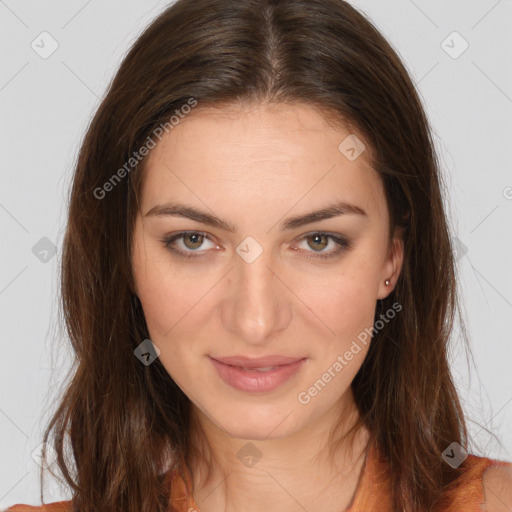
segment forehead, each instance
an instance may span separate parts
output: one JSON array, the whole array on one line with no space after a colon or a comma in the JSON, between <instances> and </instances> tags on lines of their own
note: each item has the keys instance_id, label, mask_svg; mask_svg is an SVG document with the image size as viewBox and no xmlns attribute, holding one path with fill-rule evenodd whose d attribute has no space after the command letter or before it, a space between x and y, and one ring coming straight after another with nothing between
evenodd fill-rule
<instances>
[{"instance_id":1,"label":"forehead","mask_svg":"<svg viewBox=\"0 0 512 512\"><path fill-rule=\"evenodd\" d=\"M328 121L318 110L307 105L285 105L275 106L255 105L250 107L206 108L196 107L167 133L146 158L144 183L142 189L142 207L145 212L154 204L185 198L197 205L202 202L222 210L231 216L239 207L260 206L261 210L286 211L296 204L298 210L311 207L322 206L327 202L342 200L356 204L372 215L386 215L384 191L380 177L369 164L370 148L366 148L355 160L347 157L346 149L354 140L351 131Z\"/></svg>"}]
</instances>

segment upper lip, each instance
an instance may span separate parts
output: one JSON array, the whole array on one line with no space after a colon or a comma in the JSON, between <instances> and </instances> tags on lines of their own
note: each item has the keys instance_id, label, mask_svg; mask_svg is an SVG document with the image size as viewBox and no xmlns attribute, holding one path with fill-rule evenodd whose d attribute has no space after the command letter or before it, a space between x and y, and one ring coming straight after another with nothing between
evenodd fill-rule
<instances>
[{"instance_id":1,"label":"upper lip","mask_svg":"<svg viewBox=\"0 0 512 512\"><path fill-rule=\"evenodd\" d=\"M290 364L305 359L300 357L290 357L278 355L270 355L257 358L252 358L241 356L217 357L211 357L215 360L225 364L247 368L263 368Z\"/></svg>"}]
</instances>

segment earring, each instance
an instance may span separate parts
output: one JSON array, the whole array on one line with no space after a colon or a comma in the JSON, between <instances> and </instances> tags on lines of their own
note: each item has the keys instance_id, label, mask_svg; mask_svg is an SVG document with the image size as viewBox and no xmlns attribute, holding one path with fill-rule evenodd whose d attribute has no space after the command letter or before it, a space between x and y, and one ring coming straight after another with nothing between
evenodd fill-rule
<instances>
[{"instance_id":1,"label":"earring","mask_svg":"<svg viewBox=\"0 0 512 512\"><path fill-rule=\"evenodd\" d=\"M388 287L389 287L390 283L391 282L387 279L385 282L385 286Z\"/></svg>"}]
</instances>

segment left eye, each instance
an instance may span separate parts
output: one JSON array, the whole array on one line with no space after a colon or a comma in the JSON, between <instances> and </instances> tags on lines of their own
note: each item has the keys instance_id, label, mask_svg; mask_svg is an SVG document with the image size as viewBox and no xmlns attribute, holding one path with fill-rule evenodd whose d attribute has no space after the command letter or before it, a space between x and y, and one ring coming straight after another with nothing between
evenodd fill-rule
<instances>
[{"instance_id":1,"label":"left eye","mask_svg":"<svg viewBox=\"0 0 512 512\"><path fill-rule=\"evenodd\" d=\"M170 236L161 240L168 249L180 257L188 259L200 257L204 251L197 251L203 244L205 240L209 240L213 247L219 248L220 246L212 241L212 239L204 232L181 232ZM351 244L344 238L336 234L321 232L315 232L303 236L300 240L306 242L309 247L315 249L312 251L305 249L305 252L314 253L305 257L312 258L328 258L333 257L345 250L350 248ZM323 250L328 246L330 241L334 242L334 249L327 251ZM179 240L181 248L175 246Z\"/></svg>"},{"instance_id":2,"label":"left eye","mask_svg":"<svg viewBox=\"0 0 512 512\"><path fill-rule=\"evenodd\" d=\"M352 245L346 239L336 234L321 232L316 232L304 236L303 239L309 247L314 247L315 251L305 251L314 254L306 256L309 258L330 258L336 256L345 250L349 249ZM326 251L321 250L328 246L329 241L334 241L334 250Z\"/></svg>"}]
</instances>

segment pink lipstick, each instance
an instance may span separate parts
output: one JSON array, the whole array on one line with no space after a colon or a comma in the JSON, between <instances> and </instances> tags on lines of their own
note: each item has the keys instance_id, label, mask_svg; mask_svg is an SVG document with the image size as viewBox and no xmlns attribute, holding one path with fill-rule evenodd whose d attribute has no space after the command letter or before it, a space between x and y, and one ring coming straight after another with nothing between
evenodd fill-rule
<instances>
[{"instance_id":1,"label":"pink lipstick","mask_svg":"<svg viewBox=\"0 0 512 512\"><path fill-rule=\"evenodd\" d=\"M210 356L210 359L222 380L227 384L241 391L250 392L268 392L277 388L295 376L303 365L307 358L297 358L282 356L268 356L256 358L249 358L241 356L223 357L214 358Z\"/></svg>"}]
</instances>

